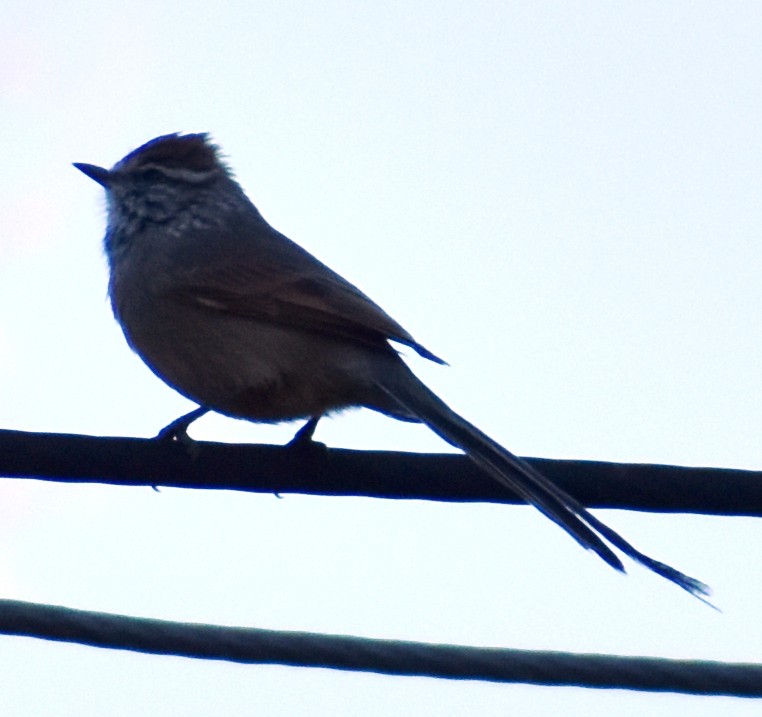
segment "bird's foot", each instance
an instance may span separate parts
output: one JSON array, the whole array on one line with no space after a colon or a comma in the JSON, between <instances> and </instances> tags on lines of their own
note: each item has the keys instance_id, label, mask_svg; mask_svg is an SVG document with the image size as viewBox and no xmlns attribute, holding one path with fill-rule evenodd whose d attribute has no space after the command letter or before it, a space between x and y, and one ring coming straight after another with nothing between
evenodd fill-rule
<instances>
[{"instance_id":1,"label":"bird's foot","mask_svg":"<svg viewBox=\"0 0 762 717\"><path fill-rule=\"evenodd\" d=\"M290 442L286 445L290 448L301 448L308 447L317 443L313 440L313 436L320 418L319 416L310 418L296 433Z\"/></svg>"},{"instance_id":2,"label":"bird's foot","mask_svg":"<svg viewBox=\"0 0 762 717\"><path fill-rule=\"evenodd\" d=\"M162 429L156 436L157 440L177 442L185 444L189 444L194 442L187 432L190 425L196 420L207 413L211 409L201 406L173 421Z\"/></svg>"}]
</instances>

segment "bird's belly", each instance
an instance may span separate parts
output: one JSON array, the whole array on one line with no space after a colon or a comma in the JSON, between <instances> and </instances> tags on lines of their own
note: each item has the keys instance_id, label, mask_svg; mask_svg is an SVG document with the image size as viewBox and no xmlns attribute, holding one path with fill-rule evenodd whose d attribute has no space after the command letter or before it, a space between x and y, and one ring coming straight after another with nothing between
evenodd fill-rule
<instances>
[{"instance_id":1,"label":"bird's belly","mask_svg":"<svg viewBox=\"0 0 762 717\"><path fill-rule=\"evenodd\" d=\"M295 328L262 322L224 313L184 306L176 310L156 311L155 304L149 309L119 316L129 344L159 377L186 397L223 414L255 421L270 422L321 415L330 411L364 403L363 377L369 375L366 365L374 353L343 339Z\"/></svg>"}]
</instances>

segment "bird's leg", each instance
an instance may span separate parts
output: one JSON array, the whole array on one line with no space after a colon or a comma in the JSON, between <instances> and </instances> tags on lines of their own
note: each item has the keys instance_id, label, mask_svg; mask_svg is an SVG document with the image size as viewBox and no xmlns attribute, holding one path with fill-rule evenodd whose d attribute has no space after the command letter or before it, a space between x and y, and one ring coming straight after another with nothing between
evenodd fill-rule
<instances>
[{"instance_id":1,"label":"bird's leg","mask_svg":"<svg viewBox=\"0 0 762 717\"><path fill-rule=\"evenodd\" d=\"M188 413L181 416L163 428L156 437L157 439L181 442L186 443L193 441L187 433L187 430L190 425L199 418L212 410L203 406L199 407Z\"/></svg>"},{"instance_id":2,"label":"bird's leg","mask_svg":"<svg viewBox=\"0 0 762 717\"><path fill-rule=\"evenodd\" d=\"M301 447L308 446L313 443L312 438L313 436L321 416L313 416L299 429L291 441L287 445L290 447Z\"/></svg>"}]
</instances>

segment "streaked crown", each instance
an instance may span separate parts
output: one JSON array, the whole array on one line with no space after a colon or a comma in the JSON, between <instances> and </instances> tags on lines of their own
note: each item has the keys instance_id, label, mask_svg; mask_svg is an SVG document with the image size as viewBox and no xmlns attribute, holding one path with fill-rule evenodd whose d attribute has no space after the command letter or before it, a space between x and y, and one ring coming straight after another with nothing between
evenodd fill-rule
<instances>
[{"instance_id":1,"label":"streaked crown","mask_svg":"<svg viewBox=\"0 0 762 717\"><path fill-rule=\"evenodd\" d=\"M201 183L220 174L229 174L228 169L221 160L219 147L212 143L207 133L202 133L182 135L177 132L155 138L129 153L112 168L111 172L116 174L151 177L152 171L174 180L192 183Z\"/></svg>"}]
</instances>

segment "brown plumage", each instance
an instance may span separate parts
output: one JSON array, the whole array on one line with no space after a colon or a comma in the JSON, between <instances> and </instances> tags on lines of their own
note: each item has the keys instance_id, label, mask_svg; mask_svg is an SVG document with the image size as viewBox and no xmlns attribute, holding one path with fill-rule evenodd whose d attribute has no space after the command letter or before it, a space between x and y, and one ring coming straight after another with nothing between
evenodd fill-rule
<instances>
[{"instance_id":1,"label":"brown plumage","mask_svg":"<svg viewBox=\"0 0 762 717\"><path fill-rule=\"evenodd\" d=\"M489 475L531 503L583 545L619 571L624 569L612 546L701 599L709 592L704 584L642 554L553 483L453 411L415 376L388 342L404 344L430 360L443 363L362 292L269 225L239 187L206 134L161 136L126 156L110 170L90 165L75 165L108 190L109 218L105 244L111 270L110 293L115 313L131 346L164 381L205 408L252 421L275 421L318 417L343 408L363 406L400 419L423 422L442 438L462 450Z\"/></svg>"}]
</instances>

